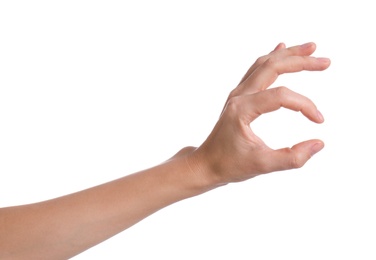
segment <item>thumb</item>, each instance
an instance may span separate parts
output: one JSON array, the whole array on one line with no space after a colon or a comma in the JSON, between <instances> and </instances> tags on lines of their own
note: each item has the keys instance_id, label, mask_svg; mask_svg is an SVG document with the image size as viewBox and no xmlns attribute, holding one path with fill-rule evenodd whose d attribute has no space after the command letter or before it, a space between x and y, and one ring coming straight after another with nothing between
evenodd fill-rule
<instances>
[{"instance_id":1,"label":"thumb","mask_svg":"<svg viewBox=\"0 0 376 260\"><path fill-rule=\"evenodd\" d=\"M269 165L270 167L269 172L285 170L299 168L303 166L312 156L324 148L324 144L321 140L315 139L314 140L310 140L299 143L290 148L284 148L272 151L271 153Z\"/></svg>"}]
</instances>

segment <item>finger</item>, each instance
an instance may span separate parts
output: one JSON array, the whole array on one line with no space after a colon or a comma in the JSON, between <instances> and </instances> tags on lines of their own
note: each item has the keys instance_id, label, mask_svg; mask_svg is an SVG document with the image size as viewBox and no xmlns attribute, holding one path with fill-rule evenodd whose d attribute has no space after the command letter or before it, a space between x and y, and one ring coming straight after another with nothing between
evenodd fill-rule
<instances>
[{"instance_id":1,"label":"finger","mask_svg":"<svg viewBox=\"0 0 376 260\"><path fill-rule=\"evenodd\" d=\"M263 163L264 167L263 171L267 173L268 172L278 171L299 168L303 166L312 156L324 148L324 143L320 140L314 139L316 140L310 140L299 143L290 148L286 148L275 150L271 150L268 155L263 157L264 159Z\"/></svg>"},{"instance_id":2,"label":"finger","mask_svg":"<svg viewBox=\"0 0 376 260\"><path fill-rule=\"evenodd\" d=\"M294 46L287 48L286 47L284 43L281 43L276 46L274 50L267 55L259 57L256 61L250 68L242 79L239 84L242 84L255 70L267 60L273 57L276 58L283 58L289 56L308 56L312 54L313 54L316 49L316 47L315 43L311 42L300 45Z\"/></svg>"},{"instance_id":3,"label":"finger","mask_svg":"<svg viewBox=\"0 0 376 260\"><path fill-rule=\"evenodd\" d=\"M281 42L282 43L279 43L271 53L274 51L275 51L286 48L286 45L285 44Z\"/></svg>"},{"instance_id":4,"label":"finger","mask_svg":"<svg viewBox=\"0 0 376 260\"><path fill-rule=\"evenodd\" d=\"M312 121L317 123L321 123L325 120L322 115L318 110L315 104L308 98L304 96L292 91L285 87L277 87L260 92L250 95L240 97L236 97L239 99L244 110L242 112L246 121L245 123L248 125L259 116L262 114L270 112L277 110L282 107L295 111L299 111L305 116Z\"/></svg>"},{"instance_id":5,"label":"finger","mask_svg":"<svg viewBox=\"0 0 376 260\"><path fill-rule=\"evenodd\" d=\"M317 58L309 56L289 56L284 58L276 57L272 57L266 61L254 71L255 72L246 79L240 87L242 95L255 93L264 90L270 86L277 79L279 75L286 73L290 73L304 71L320 71L324 70L328 68L330 64L330 60L327 58Z\"/></svg>"},{"instance_id":6,"label":"finger","mask_svg":"<svg viewBox=\"0 0 376 260\"><path fill-rule=\"evenodd\" d=\"M251 66L243 77L241 81L238 83L240 84L247 79L252 72L261 64L262 64L264 59L267 59L272 53L277 51L281 49L285 49L286 47L284 43L279 43L269 54L261 57L257 59L255 63Z\"/></svg>"}]
</instances>

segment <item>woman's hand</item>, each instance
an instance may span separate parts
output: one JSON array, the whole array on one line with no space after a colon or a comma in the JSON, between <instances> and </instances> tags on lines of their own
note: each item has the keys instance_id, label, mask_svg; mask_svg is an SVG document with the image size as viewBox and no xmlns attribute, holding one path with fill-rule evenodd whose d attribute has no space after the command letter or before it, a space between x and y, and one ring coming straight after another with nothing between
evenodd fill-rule
<instances>
[{"instance_id":1,"label":"woman's hand","mask_svg":"<svg viewBox=\"0 0 376 260\"><path fill-rule=\"evenodd\" d=\"M282 42L270 53L257 59L247 72L239 84L230 94L219 119L212 132L204 143L187 157L188 162L193 171L201 176L211 185L216 186L245 180L265 173L302 167L312 156L324 147L324 143L319 140L310 140L299 143L291 147L274 150L269 147L257 136L252 132L251 123L261 115L268 112L274 111L282 107L301 112L307 118L316 123L322 123L324 119L312 101L306 97L292 91L285 87L267 88L282 74L303 71L319 71L327 69L330 64L330 60L326 58L316 58L311 56L317 47L314 43L308 43L298 46L287 48Z\"/></svg>"}]
</instances>

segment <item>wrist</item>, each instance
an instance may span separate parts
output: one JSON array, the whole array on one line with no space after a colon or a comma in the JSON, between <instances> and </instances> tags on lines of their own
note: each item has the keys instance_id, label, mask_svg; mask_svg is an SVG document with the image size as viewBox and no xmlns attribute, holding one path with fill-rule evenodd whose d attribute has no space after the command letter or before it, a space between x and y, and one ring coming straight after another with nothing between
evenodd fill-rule
<instances>
[{"instance_id":1,"label":"wrist","mask_svg":"<svg viewBox=\"0 0 376 260\"><path fill-rule=\"evenodd\" d=\"M195 180L196 186L204 192L228 184L224 182L216 172L215 167L212 166L210 158L207 157L200 148L195 148L186 153L184 157L186 163L190 171L192 178Z\"/></svg>"}]
</instances>

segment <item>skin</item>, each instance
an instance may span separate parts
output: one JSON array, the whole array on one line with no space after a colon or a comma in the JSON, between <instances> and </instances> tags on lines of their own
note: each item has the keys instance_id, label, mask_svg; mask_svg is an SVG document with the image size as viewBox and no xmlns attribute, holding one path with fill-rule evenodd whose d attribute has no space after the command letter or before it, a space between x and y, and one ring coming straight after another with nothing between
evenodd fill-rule
<instances>
[{"instance_id":1,"label":"skin","mask_svg":"<svg viewBox=\"0 0 376 260\"><path fill-rule=\"evenodd\" d=\"M272 149L253 133L251 125L262 114L277 110L282 107L300 112L310 120L316 123L322 123L324 119L311 100L284 87L268 88L281 74L303 71L321 71L329 68L330 60L326 58L316 58L311 56L317 47L313 42L287 48L284 43L280 43L268 54L261 57L251 66L238 85L229 95L219 119L208 137L200 147L185 147L170 159L156 166L95 187L57 198L32 204L4 208L0 208L0 259L66 259L78 254L126 229L155 212L171 204L203 193L229 183L243 181L266 173L302 167L312 156L324 147L324 143L316 138L296 144L290 148Z\"/></svg>"}]
</instances>

